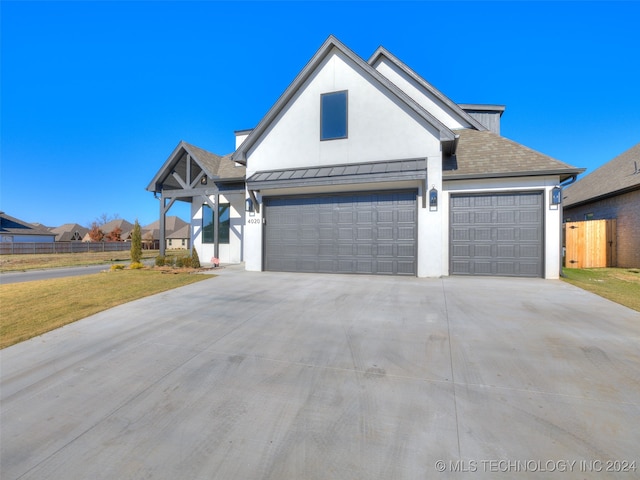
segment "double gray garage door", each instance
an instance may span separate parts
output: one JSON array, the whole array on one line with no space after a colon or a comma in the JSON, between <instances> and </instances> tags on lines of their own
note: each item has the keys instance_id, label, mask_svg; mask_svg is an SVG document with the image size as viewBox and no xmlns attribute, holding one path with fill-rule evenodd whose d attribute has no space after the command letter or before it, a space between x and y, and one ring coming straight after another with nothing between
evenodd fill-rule
<instances>
[{"instance_id":1,"label":"double gray garage door","mask_svg":"<svg viewBox=\"0 0 640 480\"><path fill-rule=\"evenodd\" d=\"M315 196L265 197L265 238L264 247L265 271L276 271L416 275L417 213L416 190L387 193ZM489 194L453 194L450 200L450 273L462 275L490 275L539 277L543 275L543 196L539 191Z\"/></svg>"},{"instance_id":2,"label":"double gray garage door","mask_svg":"<svg viewBox=\"0 0 640 480\"><path fill-rule=\"evenodd\" d=\"M416 241L417 233L416 210L416 191L393 192L319 196L271 197L265 198L265 240L264 247L265 271L276 271L416 275Z\"/></svg>"}]
</instances>

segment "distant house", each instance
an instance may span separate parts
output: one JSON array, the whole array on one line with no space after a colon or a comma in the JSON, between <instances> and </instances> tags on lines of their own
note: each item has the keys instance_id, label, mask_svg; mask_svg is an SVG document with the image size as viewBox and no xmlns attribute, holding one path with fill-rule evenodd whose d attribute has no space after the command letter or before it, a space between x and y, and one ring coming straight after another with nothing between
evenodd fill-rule
<instances>
[{"instance_id":1,"label":"distant house","mask_svg":"<svg viewBox=\"0 0 640 480\"><path fill-rule=\"evenodd\" d=\"M165 220L165 244L166 248L190 248L189 224L177 216L167 216ZM160 223L159 220L142 227L143 242L155 241L156 249L159 245L160 233Z\"/></svg>"},{"instance_id":2,"label":"distant house","mask_svg":"<svg viewBox=\"0 0 640 480\"><path fill-rule=\"evenodd\" d=\"M105 235L104 241L108 241L107 236L111 233L119 229L120 237L120 241L125 241L127 234L133 230L134 225L126 220L121 219L117 219L106 223L99 228ZM88 233L84 236L83 241L92 241Z\"/></svg>"},{"instance_id":3,"label":"distant house","mask_svg":"<svg viewBox=\"0 0 640 480\"><path fill-rule=\"evenodd\" d=\"M166 236L166 249L190 249L190 227L187 223L185 226Z\"/></svg>"},{"instance_id":4,"label":"distant house","mask_svg":"<svg viewBox=\"0 0 640 480\"><path fill-rule=\"evenodd\" d=\"M42 227L34 225L10 216L3 212L0 212L0 242L26 243L27 242L50 243L54 242L55 238L55 234Z\"/></svg>"},{"instance_id":5,"label":"distant house","mask_svg":"<svg viewBox=\"0 0 640 480\"><path fill-rule=\"evenodd\" d=\"M55 228L49 229L51 233L55 233L55 241L59 242L82 241L85 236L89 231L89 229L74 223L68 223Z\"/></svg>"},{"instance_id":6,"label":"distant house","mask_svg":"<svg viewBox=\"0 0 640 480\"><path fill-rule=\"evenodd\" d=\"M574 221L612 219L616 219L617 245L617 267L640 267L640 143L639 143L570 186L564 190L564 209L563 218L565 222Z\"/></svg>"}]
</instances>

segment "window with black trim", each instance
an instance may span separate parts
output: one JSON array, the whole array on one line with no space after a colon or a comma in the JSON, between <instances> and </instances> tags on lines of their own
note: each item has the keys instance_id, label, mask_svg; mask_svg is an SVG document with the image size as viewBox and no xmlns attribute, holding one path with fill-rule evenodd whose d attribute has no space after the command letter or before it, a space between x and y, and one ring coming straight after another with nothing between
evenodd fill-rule
<instances>
[{"instance_id":1,"label":"window with black trim","mask_svg":"<svg viewBox=\"0 0 640 480\"><path fill-rule=\"evenodd\" d=\"M229 244L230 222L230 203L220 203L218 206L218 244ZM203 233L202 240L204 244L214 244L214 218L213 211L209 205L203 205L202 228Z\"/></svg>"},{"instance_id":2,"label":"window with black trim","mask_svg":"<svg viewBox=\"0 0 640 480\"><path fill-rule=\"evenodd\" d=\"M348 91L340 91L331 93L321 94L321 125L320 140L327 140L347 138L348 130L347 113L348 109L347 107Z\"/></svg>"}]
</instances>

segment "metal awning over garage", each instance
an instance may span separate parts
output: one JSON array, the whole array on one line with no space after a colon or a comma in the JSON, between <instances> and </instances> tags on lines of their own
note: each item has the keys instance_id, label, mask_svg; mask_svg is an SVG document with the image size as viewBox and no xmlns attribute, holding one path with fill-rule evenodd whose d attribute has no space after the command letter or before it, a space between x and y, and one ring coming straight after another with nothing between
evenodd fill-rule
<instances>
[{"instance_id":1,"label":"metal awning over garage","mask_svg":"<svg viewBox=\"0 0 640 480\"><path fill-rule=\"evenodd\" d=\"M256 172L247 179L247 189L252 190L263 190L267 189L335 185L342 185L362 183L401 181L406 180L426 180L427 174L427 159L400 160L336 165Z\"/></svg>"}]
</instances>

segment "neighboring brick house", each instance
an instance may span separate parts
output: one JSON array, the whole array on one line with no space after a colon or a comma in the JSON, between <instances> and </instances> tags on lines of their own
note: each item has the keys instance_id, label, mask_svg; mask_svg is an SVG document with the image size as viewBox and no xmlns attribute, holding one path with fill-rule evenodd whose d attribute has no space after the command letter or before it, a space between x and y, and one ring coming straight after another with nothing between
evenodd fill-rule
<instances>
[{"instance_id":1,"label":"neighboring brick house","mask_svg":"<svg viewBox=\"0 0 640 480\"><path fill-rule=\"evenodd\" d=\"M190 249L190 227L187 223L181 228L166 236L166 249Z\"/></svg>"},{"instance_id":2,"label":"neighboring brick house","mask_svg":"<svg viewBox=\"0 0 640 480\"><path fill-rule=\"evenodd\" d=\"M171 249L175 248L182 249L190 249L189 234L189 223L176 216L167 216L165 220L165 248ZM159 248L160 228L159 220L142 227L142 231L143 241L149 242L149 240L154 241L155 248Z\"/></svg>"},{"instance_id":3,"label":"neighboring brick house","mask_svg":"<svg viewBox=\"0 0 640 480\"><path fill-rule=\"evenodd\" d=\"M639 143L575 183L567 187L564 192L564 209L563 218L565 222L572 221L616 219L617 245L617 267L640 267L640 143Z\"/></svg>"}]
</instances>

